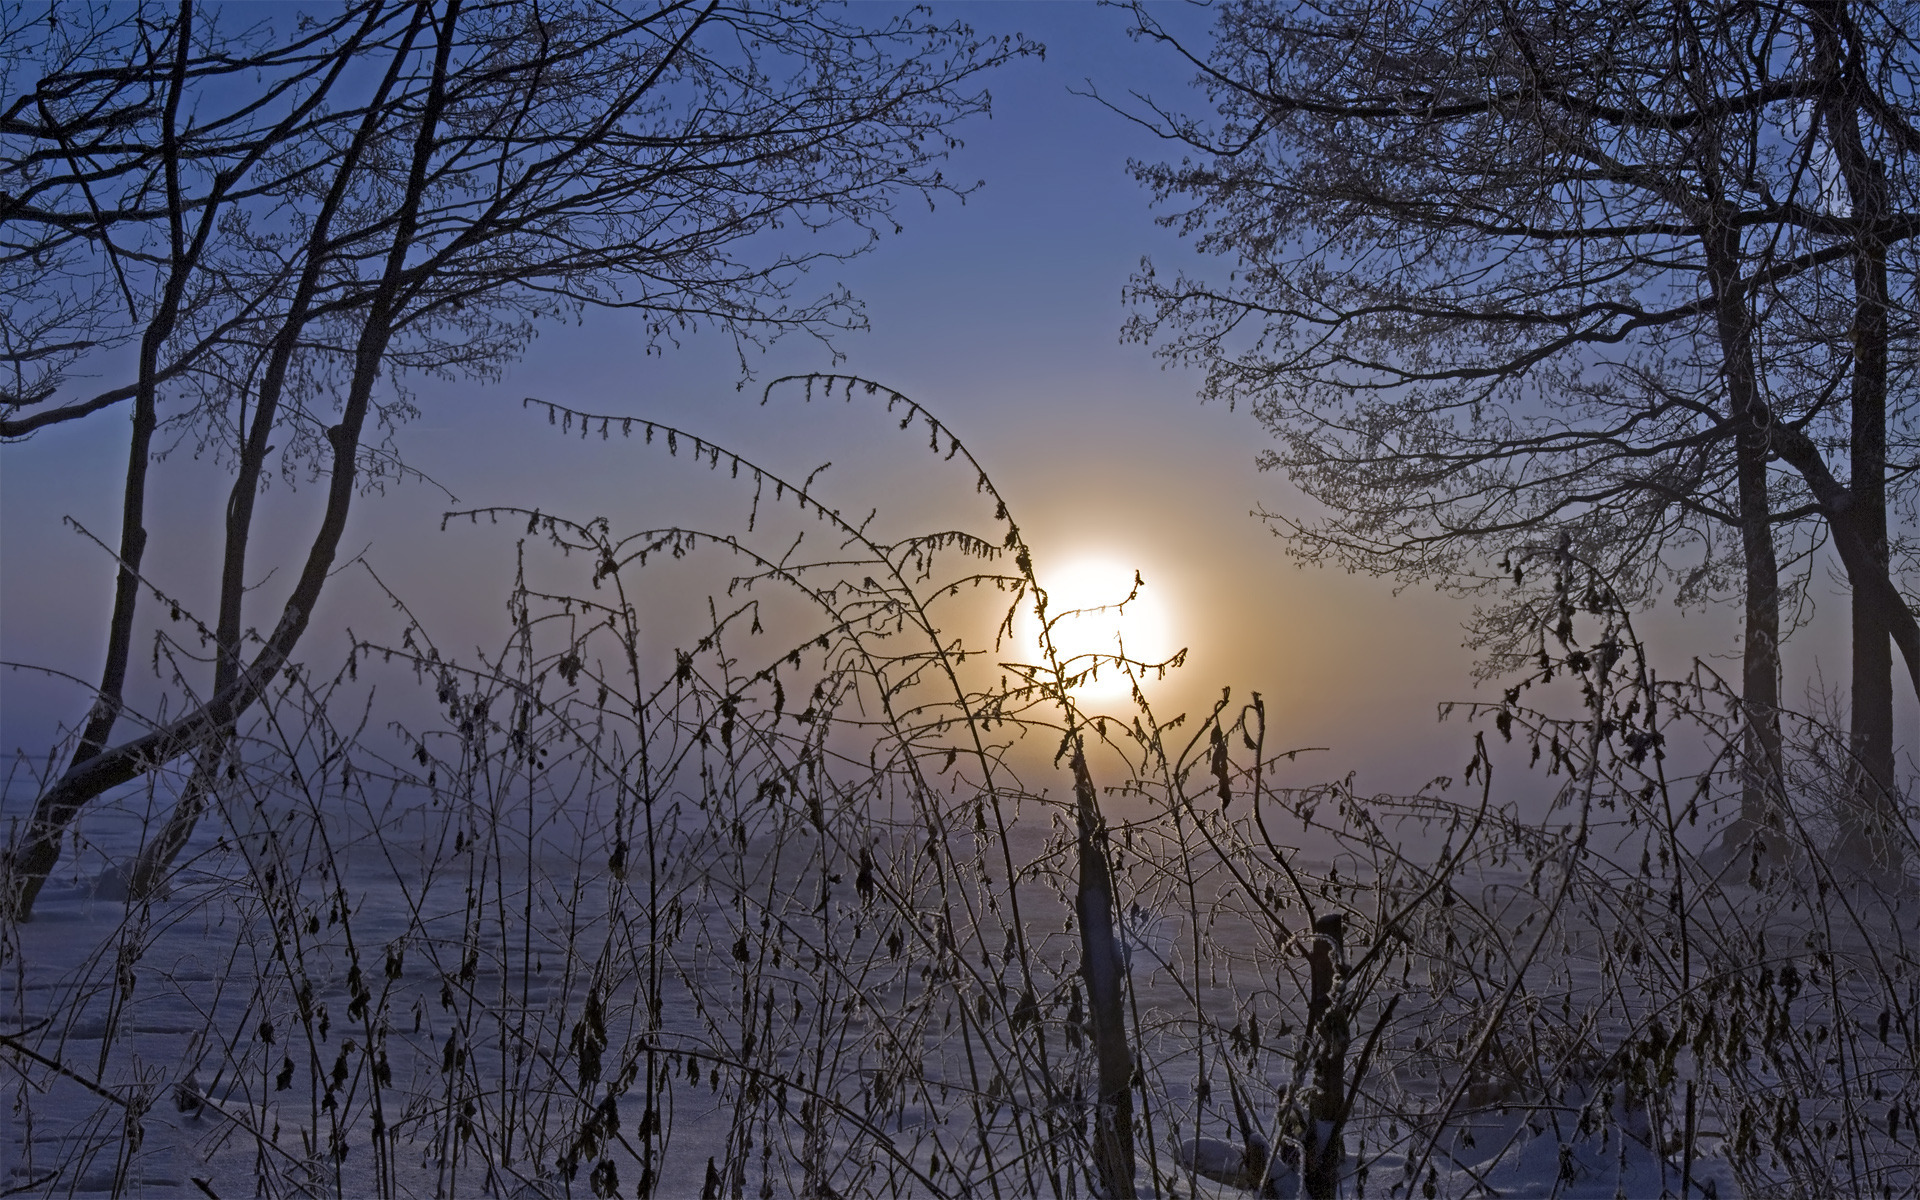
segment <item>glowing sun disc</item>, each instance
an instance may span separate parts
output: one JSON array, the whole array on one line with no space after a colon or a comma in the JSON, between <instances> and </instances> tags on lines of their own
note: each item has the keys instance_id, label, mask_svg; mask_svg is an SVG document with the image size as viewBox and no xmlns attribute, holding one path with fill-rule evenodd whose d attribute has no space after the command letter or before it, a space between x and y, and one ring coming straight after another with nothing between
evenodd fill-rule
<instances>
[{"instance_id":1,"label":"glowing sun disc","mask_svg":"<svg viewBox=\"0 0 1920 1200\"><path fill-rule=\"evenodd\" d=\"M1129 659L1152 663L1167 659L1178 650L1163 589L1156 589L1148 577L1135 592L1135 568L1116 558L1085 556L1064 561L1056 566L1040 563L1040 584L1046 590L1053 645L1063 668L1071 676L1097 666L1096 674L1073 689L1075 698L1107 700L1130 694L1129 678L1119 664L1095 657L1123 654ZM1018 628L1019 644L1035 663L1044 663L1040 648L1040 625L1030 605L1024 612Z\"/></svg>"}]
</instances>

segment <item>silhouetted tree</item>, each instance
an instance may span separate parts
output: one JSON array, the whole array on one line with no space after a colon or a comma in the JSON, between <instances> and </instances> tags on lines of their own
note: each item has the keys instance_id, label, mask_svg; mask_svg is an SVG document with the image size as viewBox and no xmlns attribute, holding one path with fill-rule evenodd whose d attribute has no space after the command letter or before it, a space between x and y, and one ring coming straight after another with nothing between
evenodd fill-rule
<instances>
[{"instance_id":1,"label":"silhouetted tree","mask_svg":"<svg viewBox=\"0 0 1920 1200\"><path fill-rule=\"evenodd\" d=\"M1887 637L1898 645L1920 690L1920 633L1883 550L1886 506L1917 470L1911 404L1885 406L1888 346L1911 344L1911 322L1890 320L1886 273L1914 276L1920 200L1914 165L1915 15L1909 5L1767 3L1705 13L1683 5L1338 2L1307 7L1239 0L1223 7L1210 51L1189 50L1138 4L1137 27L1191 57L1217 113L1205 121L1153 107L1143 118L1196 153L1178 164L1135 164L1176 227L1234 266L1225 286L1143 270L1133 281L1131 335L1208 372L1204 395L1249 403L1280 442L1265 458L1324 507L1315 518L1270 517L1301 556L1477 592L1494 585L1555 530L1640 600L1671 578L1684 601L1702 599L1736 576L1745 602L1743 682L1747 728L1742 838L1766 835L1779 785L1780 541L1796 564L1830 536L1851 580L1863 658L1856 663L1856 742L1889 817L1891 699ZM1493 609L1477 632L1498 671L1529 650L1517 637L1542 627L1524 613ZM1827 454L1854 443L1845 483Z\"/></svg>"},{"instance_id":2,"label":"silhouetted tree","mask_svg":"<svg viewBox=\"0 0 1920 1200\"><path fill-rule=\"evenodd\" d=\"M22 919L57 858L60 834L88 800L184 755L196 761L180 802L133 872L134 891L150 889L185 839L219 776L233 725L290 659L331 571L355 494L394 465L379 437L413 413L403 377L416 371L491 376L520 351L539 323L593 306L635 310L648 352L701 325L726 330L741 348L795 330L823 337L862 321L859 305L841 290L795 303L789 294L808 266L861 253L890 228L902 197L957 192L940 171L956 122L988 107L978 76L1037 47L1019 39L986 40L917 12L872 21L819 4L361 2L319 18L286 13L247 28L248 9L202 12L185 0L175 8L57 9L34 24L8 13L0 174L7 180L0 282L8 298L0 436L13 441L51 425L130 408L132 426L115 599L98 696L67 769L46 788L10 858L9 901ZM220 572L211 679L173 718L115 743L139 596L155 589L144 566L146 475L155 430L172 424L233 470ZM327 480L318 529L265 634L247 633L255 497L274 468ZM133 378L81 393L70 368L137 343ZM806 234L781 244L766 235L785 227Z\"/></svg>"}]
</instances>

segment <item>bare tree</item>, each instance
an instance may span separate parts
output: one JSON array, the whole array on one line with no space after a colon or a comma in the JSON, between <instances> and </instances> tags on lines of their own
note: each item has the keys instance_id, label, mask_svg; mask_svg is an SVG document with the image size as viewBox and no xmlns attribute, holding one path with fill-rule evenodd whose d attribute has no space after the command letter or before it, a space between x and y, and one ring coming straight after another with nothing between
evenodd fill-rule
<instances>
[{"instance_id":1,"label":"bare tree","mask_svg":"<svg viewBox=\"0 0 1920 1200\"><path fill-rule=\"evenodd\" d=\"M392 465L376 439L412 413L404 378L417 371L490 376L515 356L540 322L591 306L634 309L652 349L695 327L719 328L745 348L793 330L824 338L863 319L844 291L795 302L791 289L810 266L863 252L891 228L901 198L957 192L940 171L958 121L987 108L981 73L1039 47L908 14L870 24L817 4L784 7L678 0L622 5L364 1L332 15L234 29L235 13L203 14L186 0L176 9L107 9L11 30L4 160L12 384L0 434L15 441L49 425L131 407L133 421L116 599L97 701L68 768L43 791L25 835L10 851L9 903L22 919L57 858L60 834L88 800L186 754L197 762L173 817L134 870L134 890L150 889L185 839L219 776L230 729L294 652L332 569L355 493ZM232 466L209 682L176 717L115 743L137 602L153 585L143 567L145 475L154 429L172 425ZM255 498L274 468L326 480L318 529L266 634L247 631ZM137 378L103 391L73 395L61 369L114 342L140 344ZM770 251L763 235L788 225L815 235ZM67 332L113 312L89 346Z\"/></svg>"},{"instance_id":2,"label":"bare tree","mask_svg":"<svg viewBox=\"0 0 1920 1200\"><path fill-rule=\"evenodd\" d=\"M1853 313L1847 333L1851 354L1849 444L1851 499L1862 544L1853 552L1884 571L1890 568L1887 485L1889 345L1896 333L1892 320L1888 269L1889 239L1898 229L1886 160L1902 161L1920 152L1911 114L1886 113L1880 92L1886 81L1875 77L1878 59L1907 38L1903 30L1878 28L1871 18L1864 24L1843 4L1817 3L1809 6L1815 71L1823 86L1817 111L1824 140L1845 187L1846 205L1859 226L1853 262ZM1859 791L1867 813L1887 811L1895 789L1889 612L1858 588L1852 598L1851 749L1859 769ZM1894 844L1893 829L1875 834L1858 812L1847 814L1845 836L1861 853L1876 854L1878 843ZM1912 339L1911 314L1898 334Z\"/></svg>"},{"instance_id":3,"label":"bare tree","mask_svg":"<svg viewBox=\"0 0 1920 1200\"><path fill-rule=\"evenodd\" d=\"M1684 602L1707 598L1734 581L1745 602L1746 799L1735 837L1769 839L1779 784L1781 554L1803 570L1820 539L1831 538L1851 578L1862 640L1897 643L1920 690L1920 631L1876 542L1889 492L1911 481L1917 462L1855 454L1847 484L1826 457L1836 431L1911 424L1911 405L1876 412L1888 361L1865 347L1890 339L1872 283L1837 298L1839 278L1886 267L1911 277L1920 203L1911 171L1914 15L1904 6L1768 4L1710 16L1682 6L1443 4L1412 9L1364 0L1303 8L1248 0L1224 7L1211 52L1189 50L1138 5L1138 28L1190 57L1218 112L1207 122L1151 107L1144 118L1197 154L1178 164L1136 164L1175 226L1235 266L1226 287L1145 269L1134 279L1131 335L1208 372L1205 395L1249 403L1280 441L1266 459L1325 507L1320 518L1272 518L1298 555L1482 593L1558 530L1639 601L1671 582ZM1490 612L1479 633L1497 672L1528 651L1512 634L1542 626L1507 609ZM1855 696L1868 724L1890 720L1891 690ZM1850 203L1835 195L1836 174L1861 181ZM1881 166L1844 170L1849 155Z\"/></svg>"}]
</instances>

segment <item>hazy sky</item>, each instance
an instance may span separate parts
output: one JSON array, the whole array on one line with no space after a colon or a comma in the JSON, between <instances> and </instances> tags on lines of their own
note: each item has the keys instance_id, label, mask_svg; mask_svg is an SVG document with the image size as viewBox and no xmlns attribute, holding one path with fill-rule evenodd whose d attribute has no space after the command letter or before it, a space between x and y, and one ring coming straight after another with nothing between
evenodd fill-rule
<instances>
[{"instance_id":1,"label":"hazy sky","mask_svg":"<svg viewBox=\"0 0 1920 1200\"><path fill-rule=\"evenodd\" d=\"M1145 254L1166 267L1192 260L1126 173L1127 158L1160 158L1176 149L1072 90L1092 85L1123 104L1129 89L1191 108L1187 71L1164 50L1128 41L1124 13L1083 3L938 4L987 32L1018 30L1047 44L1045 62L1018 62L993 78L994 118L965 125L950 176L986 182L966 203L902 211L906 230L857 261L817 272L812 285L846 284L866 302L872 329L840 338L841 369L881 381L940 413L992 472L1036 549L1041 573L1089 557L1141 570L1171 635L1193 653L1168 703L1196 704L1225 686L1264 693L1282 743L1331 746L1305 773L1324 778L1359 770L1361 787L1407 789L1466 762L1470 730L1435 720L1437 701L1476 697L1458 625L1466 609L1418 585L1395 597L1393 582L1295 568L1249 510L1299 505L1283 480L1254 469L1264 434L1248 414L1199 405L1193 375L1162 369L1141 346L1120 344L1123 284ZM801 474L831 458L828 482L854 505L936 510L949 493L924 487L925 467L879 414L758 403L761 383L785 372L828 369L831 358L813 341L793 338L748 363L755 377L743 390L730 344L708 332L659 357L645 357L627 318L605 313L546 332L500 385L422 385L422 418L399 435L407 459L461 501L413 481L360 501L347 542L424 610L475 638L500 615L514 563L511 536L438 530L446 508L515 503L638 527L710 486L625 444L561 438L519 401L535 395L585 409L666 419ZM58 665L86 678L97 672L111 585L111 560L61 522L69 516L110 543L115 537L127 423L115 413L0 450L0 657ZM153 564L210 608L225 476L180 447L156 473ZM0 673L4 746L43 751L52 723L84 716L81 689ZM362 581L341 579L315 623L304 653L314 660L346 624L366 635L394 622ZM1790 653L1789 697L1821 662L1832 684L1844 678L1843 606ZM1681 654L1730 655L1735 627L1724 614L1660 622L1661 644ZM317 518L318 488L270 492L262 518L298 547ZM1204 13L1170 12L1200 31Z\"/></svg>"}]
</instances>

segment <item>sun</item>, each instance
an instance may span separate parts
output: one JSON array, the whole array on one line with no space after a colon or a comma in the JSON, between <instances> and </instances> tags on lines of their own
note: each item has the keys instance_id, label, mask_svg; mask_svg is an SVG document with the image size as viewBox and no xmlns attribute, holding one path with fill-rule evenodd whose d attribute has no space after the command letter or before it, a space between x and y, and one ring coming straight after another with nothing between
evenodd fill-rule
<instances>
[{"instance_id":1,"label":"sun","mask_svg":"<svg viewBox=\"0 0 1920 1200\"><path fill-rule=\"evenodd\" d=\"M1064 670L1071 676L1092 670L1094 674L1072 689L1076 701L1112 701L1130 695L1130 683L1125 669L1105 657L1124 654L1127 659L1152 663L1167 659L1179 651L1164 587L1156 587L1151 577L1115 556L1083 555L1050 566L1039 562L1039 582L1046 592L1052 642ZM1016 624L1018 643L1037 663L1045 661L1040 649L1040 622L1029 604Z\"/></svg>"}]
</instances>

